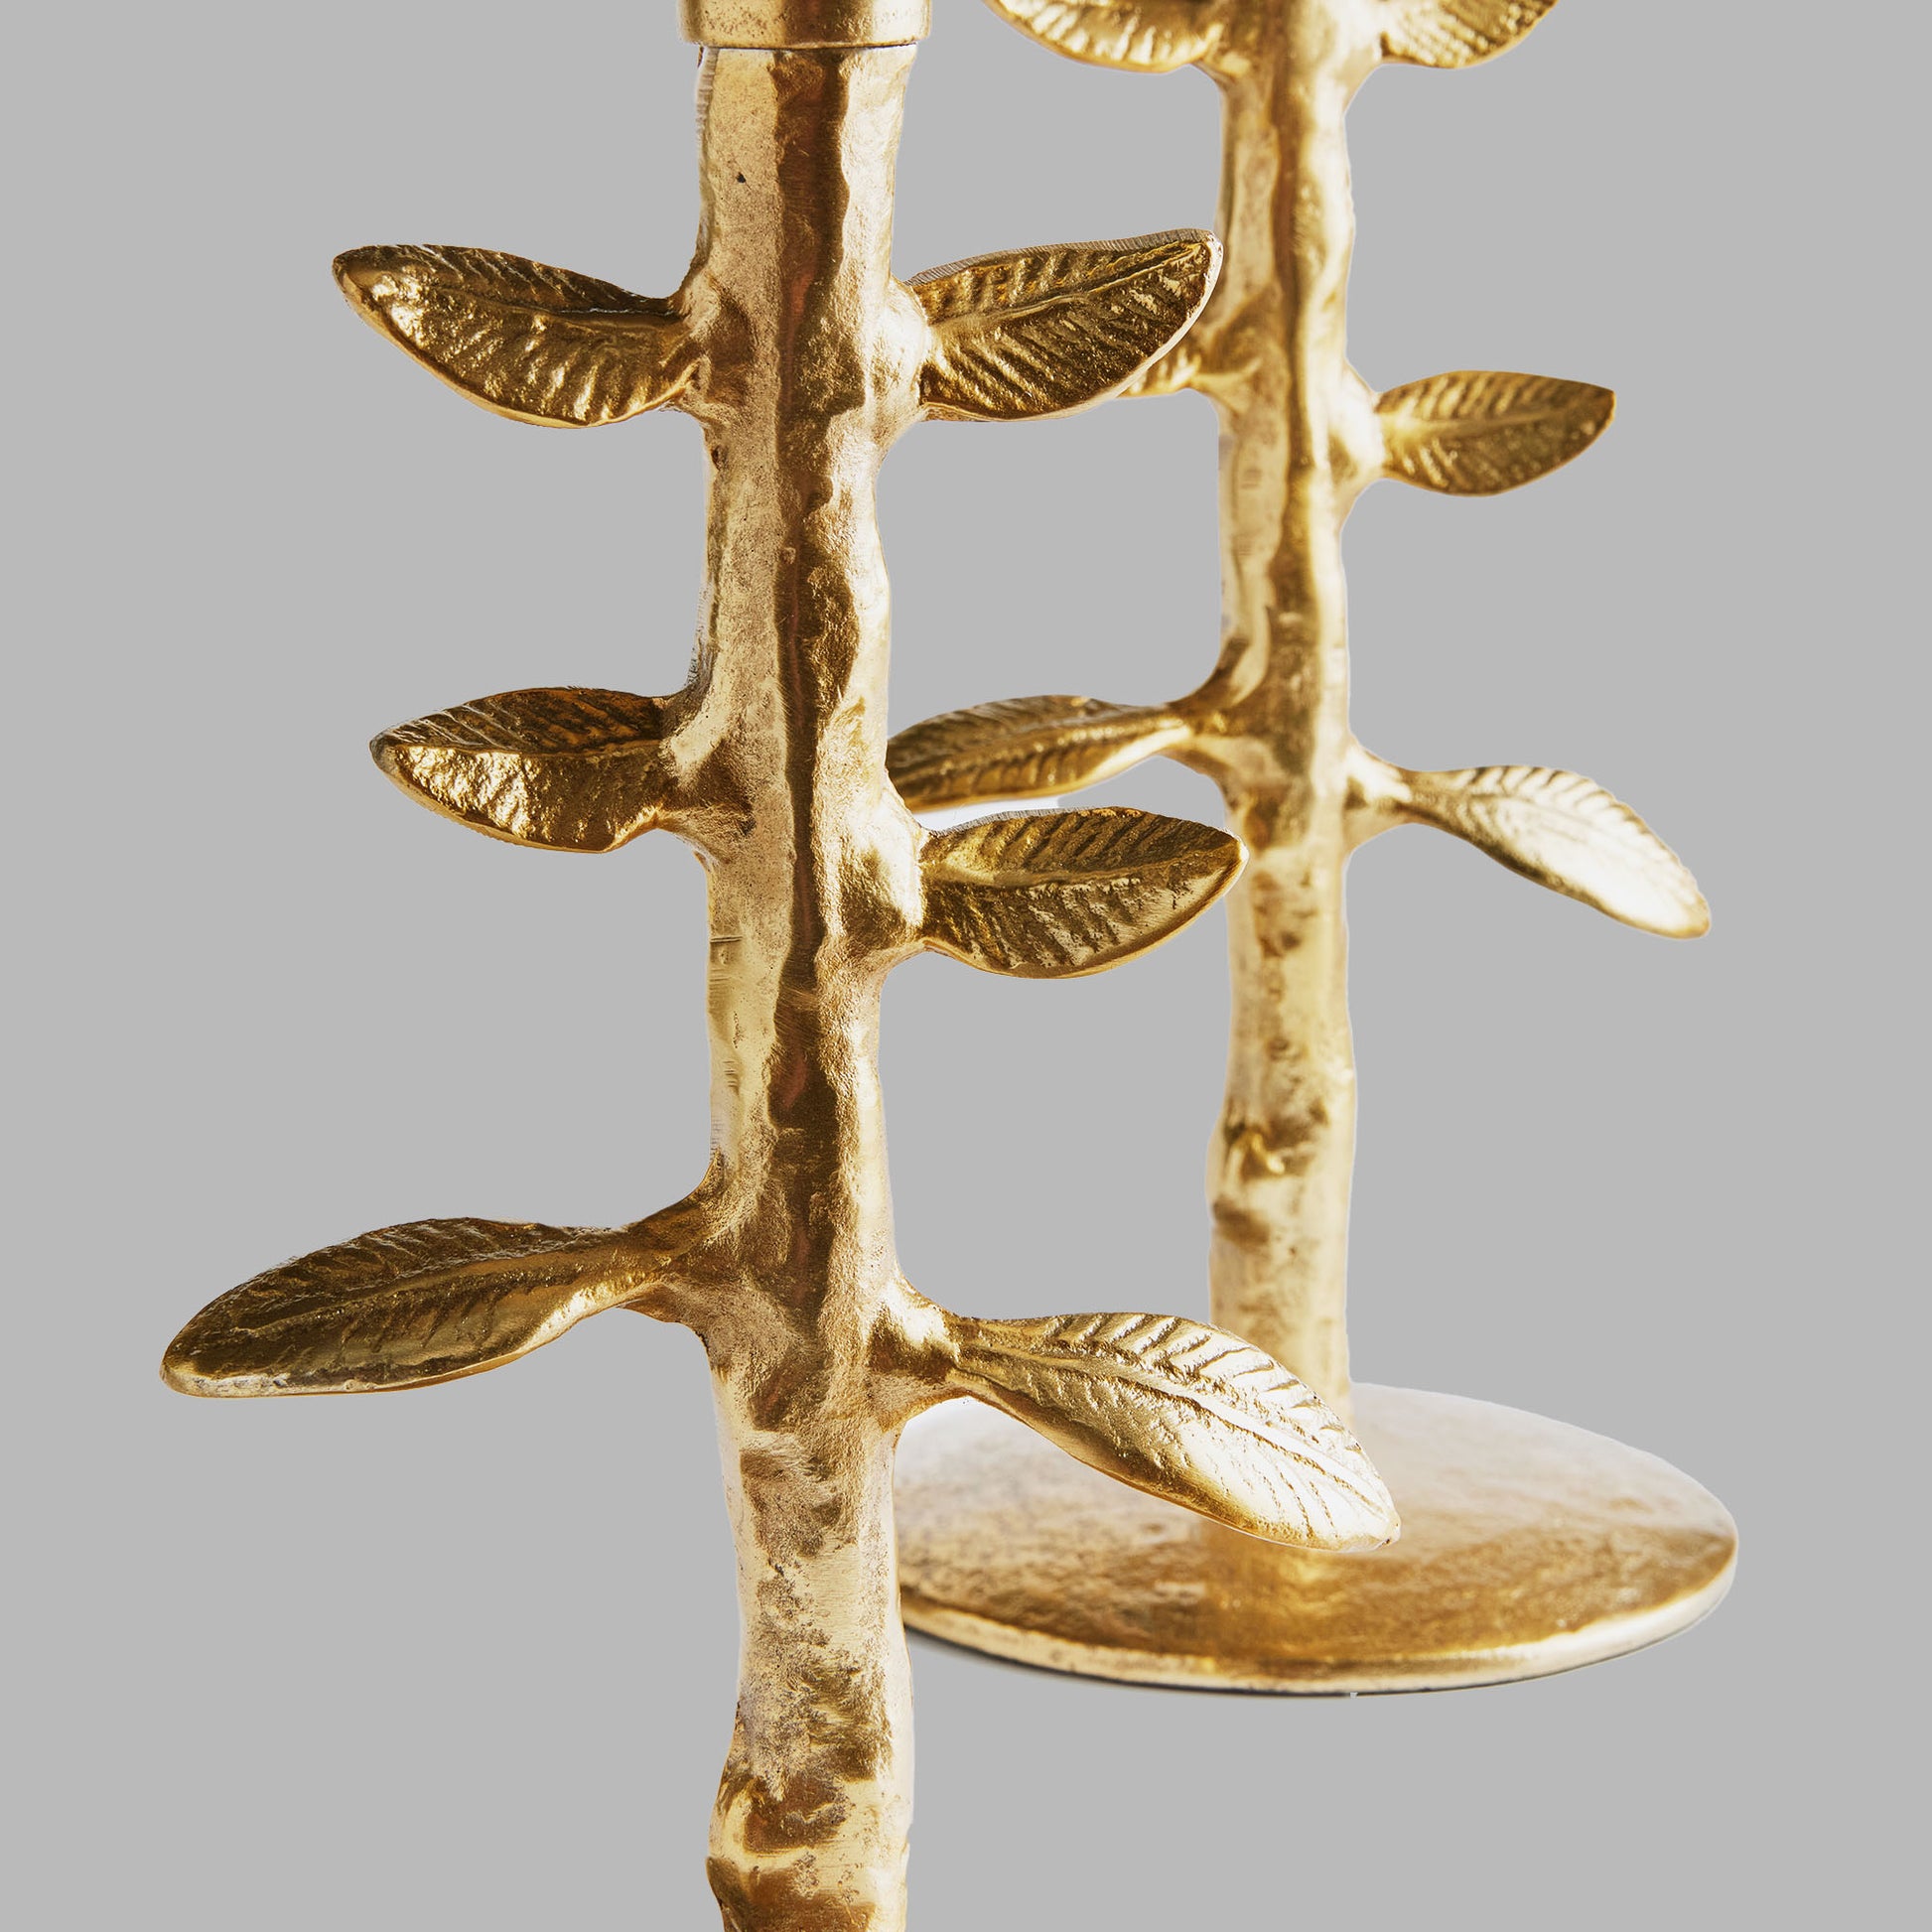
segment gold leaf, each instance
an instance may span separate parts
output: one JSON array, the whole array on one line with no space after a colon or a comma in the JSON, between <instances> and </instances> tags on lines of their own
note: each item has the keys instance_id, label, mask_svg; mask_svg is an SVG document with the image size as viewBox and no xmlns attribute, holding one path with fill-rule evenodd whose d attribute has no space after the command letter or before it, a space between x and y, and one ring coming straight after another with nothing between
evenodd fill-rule
<instances>
[{"instance_id":1,"label":"gold leaf","mask_svg":"<svg viewBox=\"0 0 1932 1932\"><path fill-rule=\"evenodd\" d=\"M1164 72L1203 60L1219 43L1225 30L1221 16L1231 0L989 0L992 10L1030 36L1063 54L1091 64L1137 71Z\"/></svg>"},{"instance_id":2,"label":"gold leaf","mask_svg":"<svg viewBox=\"0 0 1932 1932\"><path fill-rule=\"evenodd\" d=\"M652 827L663 799L665 778L659 746L663 725L661 700L607 690L563 686L510 692L468 703L394 728L373 740L370 750L379 766L411 795L447 816L510 842L550 849L589 852L611 851Z\"/></svg>"},{"instance_id":3,"label":"gold leaf","mask_svg":"<svg viewBox=\"0 0 1932 1932\"><path fill-rule=\"evenodd\" d=\"M895 735L888 748L889 772L906 805L915 812L999 799L1054 796L1108 778L1188 736L1185 722L1161 708L1109 704L1077 696L1050 695L982 704L933 717Z\"/></svg>"},{"instance_id":4,"label":"gold leaf","mask_svg":"<svg viewBox=\"0 0 1932 1932\"><path fill-rule=\"evenodd\" d=\"M163 1379L184 1394L231 1397L382 1391L425 1386L498 1366L554 1339L577 1321L638 1296L662 1273L670 1253L652 1222L618 1230L466 1219L416 1222L379 1229L265 1272L213 1301L186 1324L163 1358Z\"/></svg>"},{"instance_id":5,"label":"gold leaf","mask_svg":"<svg viewBox=\"0 0 1932 1932\"><path fill-rule=\"evenodd\" d=\"M922 860L926 894L925 944L983 970L1032 978L1068 978L1095 972L1157 946L1181 928L1230 887L1246 858L1239 840L1213 828L1119 806L1072 811L1000 815L927 837Z\"/></svg>"},{"instance_id":6,"label":"gold leaf","mask_svg":"<svg viewBox=\"0 0 1932 1932\"><path fill-rule=\"evenodd\" d=\"M547 425L594 426L617 422L675 399L691 376L697 353L685 324L669 302L632 294L610 283L502 253L468 247L376 246L346 252L334 263L338 282L359 314L452 387L487 408L517 420Z\"/></svg>"},{"instance_id":7,"label":"gold leaf","mask_svg":"<svg viewBox=\"0 0 1932 1932\"><path fill-rule=\"evenodd\" d=\"M1576 773L1544 767L1510 766L1440 772L1404 772L1403 816L1431 824L1465 839L1502 864L1545 887L1581 900L1625 923L1668 937L1697 937L1709 929L1710 911L1691 874L1636 813L1598 785Z\"/></svg>"},{"instance_id":8,"label":"gold leaf","mask_svg":"<svg viewBox=\"0 0 1932 1932\"><path fill-rule=\"evenodd\" d=\"M955 1316L959 1363L948 1380L1032 1427L1079 1459L1120 1480L1268 1540L1330 1551L1372 1550L1396 1537L1400 1524L1390 1495L1358 1443L1306 1385L1264 1352L1228 1332L1173 1316L1137 1313L1091 1313L1023 1321L981 1321Z\"/></svg>"},{"instance_id":9,"label":"gold leaf","mask_svg":"<svg viewBox=\"0 0 1932 1932\"><path fill-rule=\"evenodd\" d=\"M1383 53L1391 61L1443 69L1463 68L1487 59L1518 43L1549 12L1556 0L1384 0L1389 20L1383 31Z\"/></svg>"},{"instance_id":10,"label":"gold leaf","mask_svg":"<svg viewBox=\"0 0 1932 1932\"><path fill-rule=\"evenodd\" d=\"M1456 371L1385 391L1376 406L1386 446L1385 475L1424 487L1454 494L1492 494L1526 483L1562 466L1590 446L1614 414L1614 392L1586 383L1507 372Z\"/></svg>"},{"instance_id":11,"label":"gold leaf","mask_svg":"<svg viewBox=\"0 0 1932 1932\"><path fill-rule=\"evenodd\" d=\"M1177 230L1120 241L1038 248L986 255L928 271L909 283L932 328L922 384L926 414L950 420L1013 420L1064 414L1117 392L1181 336L1207 299L1220 263L1219 243L1203 230Z\"/></svg>"}]
</instances>

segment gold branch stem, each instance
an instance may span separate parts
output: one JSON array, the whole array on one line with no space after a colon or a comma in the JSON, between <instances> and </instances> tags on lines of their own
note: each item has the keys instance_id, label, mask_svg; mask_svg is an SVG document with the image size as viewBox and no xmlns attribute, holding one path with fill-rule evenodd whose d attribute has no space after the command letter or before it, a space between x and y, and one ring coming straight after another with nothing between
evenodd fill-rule
<instances>
[{"instance_id":1,"label":"gold branch stem","mask_svg":"<svg viewBox=\"0 0 1932 1932\"><path fill-rule=\"evenodd\" d=\"M890 1469L896 1428L880 1411L869 1362L897 1286L876 1057L880 986L919 925L918 830L884 780L889 597L873 506L882 453L915 413L923 319L890 275L893 182L910 48L708 49L700 91L703 241L686 294L709 353L689 406L704 424L709 462L706 735L715 741L696 782L707 799L734 801L736 824L712 843L710 1010L718 1190L735 1280L696 1320L712 1364L725 1478L738 1552L743 1647L737 1721L713 1822L710 1877L729 1927L900 1926L910 1798L909 1672L898 1622Z\"/></svg>"},{"instance_id":2,"label":"gold branch stem","mask_svg":"<svg viewBox=\"0 0 1932 1932\"><path fill-rule=\"evenodd\" d=\"M685 1201L618 1229L460 1219L381 1228L259 1275L207 1306L170 1344L163 1375L190 1394L256 1395L411 1389L504 1365L598 1313L625 1307L696 1330L709 1360L741 1590L741 1667L734 1734L714 1810L709 1874L729 1932L900 1932L911 1792L909 1672L899 1617L893 1463L904 1423L955 1393L1003 1408L1108 1475L1259 1536L1324 1549L1371 1549L1396 1534L1394 1505L1358 1446L1311 1392L1258 1350L1200 1324L1126 1310L988 1324L949 1314L905 1284L895 1260L878 1059L882 984L893 965L926 948L1005 974L1063 978L1100 970L1161 943L1228 889L1244 854L1225 832L1121 808L996 817L928 837L887 777L889 596L874 499L885 450L918 416L987 421L1056 414L1118 393L1178 339L1206 300L1219 256L1213 237L1190 230L975 257L900 283L891 274L894 176L904 90L926 0L683 0L684 30L704 48L698 94L702 221L692 270L668 300L491 249L411 244L357 248L337 259L338 282L362 318L470 400L521 421L593 428L671 405L701 422L707 459L707 570L696 662L671 700L572 686L502 692L392 728L372 748L383 770L425 805L476 830L537 848L602 853L661 826L698 848L709 878L713 1149L705 1180ZM1087 761L1105 762L1122 731L1178 741L1187 725L1170 713L1093 719Z\"/></svg>"},{"instance_id":3,"label":"gold branch stem","mask_svg":"<svg viewBox=\"0 0 1932 1932\"><path fill-rule=\"evenodd\" d=\"M911 1680L899 1618L893 1508L892 1437L826 1420L828 1408L814 1406L815 1423L764 1418L769 1393L744 1387L722 1372L715 1379L726 1487L737 1551L742 1624L741 1680L732 1741L713 1814L708 1874L729 1932L798 1932L831 1925L895 1932L906 1922L904 1882L911 1804Z\"/></svg>"},{"instance_id":4,"label":"gold branch stem","mask_svg":"<svg viewBox=\"0 0 1932 1932\"><path fill-rule=\"evenodd\" d=\"M919 722L894 739L888 758L902 794L918 808L1063 793L1165 755L1211 775L1250 860L1229 900L1233 1000L1226 1099L1210 1158L1212 1333L1246 1336L1345 1415L1351 1411L1343 1302L1356 1087L1346 998L1343 871L1351 849L1397 824L1434 826L1541 886L1659 935L1695 937L1710 916L1690 873L1632 809L1584 774L1531 763L1412 770L1371 755L1350 734L1341 531L1355 495L1379 477L1449 494L1486 495L1537 480L1582 453L1611 420L1614 398L1595 384L1508 371L1451 370L1372 394L1346 361L1344 305L1353 226L1343 123L1351 94L1379 62L1459 69L1504 51L1533 29L1555 0L990 0L1017 28L1074 60L1147 72L1197 65L1223 89L1222 274L1194 330L1148 366L1133 393L1200 389L1220 414L1224 637L1207 681L1174 705L1133 706L1067 693L996 699ZM1661 1464L1558 1424L1449 1398L1362 1385L1363 1441L1392 1468L1409 1535L1360 1565L1178 1533L1154 1509L1076 1485L1038 1449L960 1415L915 1426L899 1461L900 1558L913 1627L1028 1662L1137 1681L1300 1692L1441 1687L1538 1674L1629 1650L1696 1620L1725 1587L1735 1531L1714 1498ZM1038 1405L1094 1369L1095 1349L1077 1373L1044 1368L1069 1334L1063 1323L959 1323L952 1381L1114 1475L1119 1434L1096 1443ZM1031 1366L1003 1366L1021 1341ZM1117 1361L1113 1387L1141 1371Z\"/></svg>"},{"instance_id":5,"label":"gold branch stem","mask_svg":"<svg viewBox=\"0 0 1932 1932\"><path fill-rule=\"evenodd\" d=\"M1229 900L1233 1013L1227 1090L1210 1160L1212 1318L1271 1352L1336 1405L1346 1405L1345 1251L1356 1086L1347 1012L1342 878L1348 781L1347 649L1340 528L1361 482L1374 423L1367 396L1345 361L1345 290L1353 226L1342 117L1376 51L1358 11L1323 0L1289 0L1227 46L1214 67L1224 95L1223 275L1188 344L1196 359L1190 382L1213 397L1220 415L1224 642L1215 673L1187 704L1195 735L1182 757L1217 779L1251 862Z\"/></svg>"}]
</instances>

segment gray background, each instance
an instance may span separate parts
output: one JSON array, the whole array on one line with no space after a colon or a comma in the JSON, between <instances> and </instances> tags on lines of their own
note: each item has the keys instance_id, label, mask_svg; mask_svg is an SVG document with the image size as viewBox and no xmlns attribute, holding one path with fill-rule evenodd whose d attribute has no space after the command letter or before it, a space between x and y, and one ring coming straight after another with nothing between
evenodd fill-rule
<instances>
[{"instance_id":1,"label":"gray background","mask_svg":"<svg viewBox=\"0 0 1932 1932\"><path fill-rule=\"evenodd\" d=\"M682 676L701 560L698 433L676 416L585 438L520 430L465 406L354 323L327 279L333 252L368 240L483 241L665 292L692 234L691 65L665 3L200 5L40 7L10 28L9 469L16 1266L6 1292L13 1513L7 1717L23 1926L706 1926L702 1840L732 1698L736 1619L701 1354L682 1332L612 1317L508 1371L391 1402L194 1405L154 1379L165 1339L209 1295L281 1257L395 1219L467 1212L588 1222L630 1218L690 1186L706 1146L700 873L670 839L594 863L513 851L405 806L361 750L388 723L506 686L568 680L664 691ZM1355 107L1354 359L1378 386L1464 364L1574 374L1619 388L1619 424L1582 463L1488 503L1376 489L1348 529L1360 735L1402 762L1557 761L1610 783L1691 860L1717 910L1709 939L1679 947L1624 930L1419 831L1377 843L1350 882L1362 1109L1353 1269L1358 1371L1561 1415L1672 1457L1729 1501L1746 1543L1732 1599L1693 1635L1625 1662L1513 1689L1343 1703L1185 1697L1057 1680L920 1646L919 1932L1054 1926L1896 1923L1922 1645L1920 1385L1919 1111L1921 683L1922 208L1908 195L1920 9L1571 0L1511 58L1462 75L1384 70ZM885 1059L903 1261L927 1293L973 1311L1204 1304L1202 1155L1219 1088L1225 1008L1220 918L1104 979L1040 987L917 961L890 989ZM1165 698L1211 661L1217 611L1211 412L1187 396L1008 430L921 426L889 461L881 508L897 601L894 719L1043 689ZM1218 114L1205 78L1117 76L1053 59L963 0L945 0L912 85L901 176L901 271L992 247L1212 220ZM1105 795L1213 817L1205 782L1158 764Z\"/></svg>"}]
</instances>

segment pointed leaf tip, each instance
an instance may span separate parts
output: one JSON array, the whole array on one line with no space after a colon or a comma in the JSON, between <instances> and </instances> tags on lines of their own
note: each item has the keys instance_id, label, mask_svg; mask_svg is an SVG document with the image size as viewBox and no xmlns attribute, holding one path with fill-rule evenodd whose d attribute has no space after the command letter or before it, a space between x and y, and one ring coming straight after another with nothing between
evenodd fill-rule
<instances>
[{"instance_id":1,"label":"pointed leaf tip","mask_svg":"<svg viewBox=\"0 0 1932 1932\"><path fill-rule=\"evenodd\" d=\"M1383 57L1394 62L1444 69L1465 68L1504 52L1524 38L1554 6L1556 0L1381 0L1385 21L1382 37Z\"/></svg>"},{"instance_id":2,"label":"pointed leaf tip","mask_svg":"<svg viewBox=\"0 0 1932 1932\"><path fill-rule=\"evenodd\" d=\"M1586 902L1619 921L1668 938L1694 938L1709 930L1710 910L1689 870L1634 811L1600 786L1578 773L1545 767L1511 766L1401 774L1407 793L1401 815L1454 834L1535 883Z\"/></svg>"},{"instance_id":3,"label":"pointed leaf tip","mask_svg":"<svg viewBox=\"0 0 1932 1932\"><path fill-rule=\"evenodd\" d=\"M695 367L696 349L684 321L669 302L638 296L613 284L497 251L464 247L374 246L348 251L334 262L337 281L357 313L462 395L514 420L557 426L597 426L617 422L676 399Z\"/></svg>"},{"instance_id":4,"label":"pointed leaf tip","mask_svg":"<svg viewBox=\"0 0 1932 1932\"><path fill-rule=\"evenodd\" d=\"M982 704L933 717L895 735L888 748L888 769L905 804L915 812L1007 799L1053 797L1109 778L1187 737L1186 723L1162 708L1115 705L1075 696L1049 695Z\"/></svg>"},{"instance_id":5,"label":"pointed leaf tip","mask_svg":"<svg viewBox=\"0 0 1932 1932\"><path fill-rule=\"evenodd\" d=\"M1014 1322L953 1318L958 1355L951 1383L1019 1419L1101 1472L1264 1539L1329 1551L1364 1551L1386 1544L1400 1532L1395 1503L1358 1443L1306 1385L1264 1352L1230 1333L1172 1315L1096 1312Z\"/></svg>"},{"instance_id":6,"label":"pointed leaf tip","mask_svg":"<svg viewBox=\"0 0 1932 1932\"><path fill-rule=\"evenodd\" d=\"M1206 59L1219 44L1225 32L1224 15L1232 0L987 0L994 12L1029 36L1069 57L1093 65L1144 72L1165 72Z\"/></svg>"},{"instance_id":7,"label":"pointed leaf tip","mask_svg":"<svg viewBox=\"0 0 1932 1932\"><path fill-rule=\"evenodd\" d=\"M1207 299L1220 264L1219 243L1203 230L1175 230L1127 240L1026 249L985 255L928 271L906 285L925 311L931 334L921 385L926 413L941 420L1028 420L1066 413L1117 393L1183 334Z\"/></svg>"},{"instance_id":8,"label":"pointed leaf tip","mask_svg":"<svg viewBox=\"0 0 1932 1932\"><path fill-rule=\"evenodd\" d=\"M398 726L373 740L370 750L379 767L414 798L446 816L508 842L554 850L605 852L621 846L655 825L668 786L660 743L664 727L662 700L577 686L505 692Z\"/></svg>"},{"instance_id":9,"label":"pointed leaf tip","mask_svg":"<svg viewBox=\"0 0 1932 1932\"><path fill-rule=\"evenodd\" d=\"M1007 814L978 820L928 837L922 859L926 898L924 944L982 970L1029 978L1071 978L1093 973L1155 948L1186 925L1231 887L1247 856L1239 840L1214 828L1119 806L1070 811Z\"/></svg>"},{"instance_id":10,"label":"pointed leaf tip","mask_svg":"<svg viewBox=\"0 0 1932 1932\"><path fill-rule=\"evenodd\" d=\"M1476 495L1496 493L1527 483L1561 467L1589 447L1614 416L1614 392L1588 383L1509 372L1453 371L1390 389L1379 398L1376 411L1386 446L1385 474L1393 479L1447 493Z\"/></svg>"},{"instance_id":11,"label":"pointed leaf tip","mask_svg":"<svg viewBox=\"0 0 1932 1932\"><path fill-rule=\"evenodd\" d=\"M173 1389L196 1396L238 1397L382 1391L425 1386L496 1367L553 1339L582 1318L637 1297L654 1282L672 1257L649 1223L618 1230L461 1219L410 1223L382 1228L267 1271L211 1302L185 1325L164 1356L162 1375Z\"/></svg>"}]
</instances>

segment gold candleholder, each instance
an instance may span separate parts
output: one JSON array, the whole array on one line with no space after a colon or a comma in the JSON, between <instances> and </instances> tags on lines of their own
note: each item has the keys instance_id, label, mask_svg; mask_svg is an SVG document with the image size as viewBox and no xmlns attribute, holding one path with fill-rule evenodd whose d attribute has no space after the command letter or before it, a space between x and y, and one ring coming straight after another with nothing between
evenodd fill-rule
<instances>
[{"instance_id":1,"label":"gold candleholder","mask_svg":"<svg viewBox=\"0 0 1932 1932\"><path fill-rule=\"evenodd\" d=\"M1207 682L1170 706L1126 706L1061 695L998 702L932 719L897 735L889 756L897 789L914 809L1063 794L1164 755L1213 777L1251 860L1228 902L1233 996L1227 1097L1209 1155L1212 1320L1269 1351L1351 1415L1343 1290L1356 1085L1346 1005L1343 872L1349 853L1384 830L1415 822L1452 833L1534 881L1666 937L1702 934L1709 912L1688 871L1629 808L1579 774L1517 764L1436 772L1401 769L1366 752L1349 731L1341 526L1358 492L1381 477L1456 494L1488 494L1533 481L1584 451L1609 422L1614 398L1589 383L1460 370L1374 393L1347 364L1343 322L1352 222L1343 118L1354 89L1384 61L1457 69L1505 50L1533 28L1555 0L989 0L995 11L1055 51L1107 67L1157 72L1196 64L1218 83L1223 100L1222 275L1197 325L1134 386L1140 395L1196 389L1220 415L1224 638ZM1714 1497L1658 1459L1556 1422L1449 1396L1364 1386L1351 1411L1403 1513L1403 1541L1371 1556L1265 1549L1080 1478L991 1416L945 1412L909 1432L899 1465L901 1561L907 1618L916 1628L1024 1661L1128 1680L1289 1692L1419 1690L1533 1676L1612 1656L1683 1629L1719 1601L1732 1574L1735 1528Z\"/></svg>"},{"instance_id":2,"label":"gold candleholder","mask_svg":"<svg viewBox=\"0 0 1932 1932\"><path fill-rule=\"evenodd\" d=\"M874 512L875 476L895 436L920 417L995 421L1054 414L1115 394L1176 341L1210 291L1218 247L1194 231L985 256L900 283L891 273L893 179L904 84L925 20L924 0L684 0L684 30L705 47L698 85L702 214L695 262L668 300L480 248L364 247L337 261L341 288L365 320L468 398L523 422L593 427L670 405L699 419L708 455L707 576L695 658L685 687L666 699L575 687L502 693L395 728L374 741L376 761L416 800L488 835L547 849L601 853L661 827L695 846L709 878L713 1155L687 1199L619 1229L461 1219L387 1227L261 1274L196 1314L166 1352L165 1379L192 1395L260 1396L413 1389L508 1363L594 1314L624 1307L697 1331L712 1371L744 1624L738 1716L713 1818L709 1874L727 1925L743 1932L891 1932L903 1923L911 1711L895 1565L893 1463L901 1426L960 1394L998 1407L1096 1468L1253 1535L1341 1550L1378 1545L1397 1527L1387 1494L1353 1438L1301 1383L1249 1343L1178 1317L1115 1313L989 1321L956 1316L915 1293L895 1261L876 1051L881 989L892 966L931 948L990 971L1048 978L1092 973L1162 942L1227 890L1243 861L1237 839L1206 827L1122 809L1020 814L922 833L886 776L888 595Z\"/></svg>"}]
</instances>

